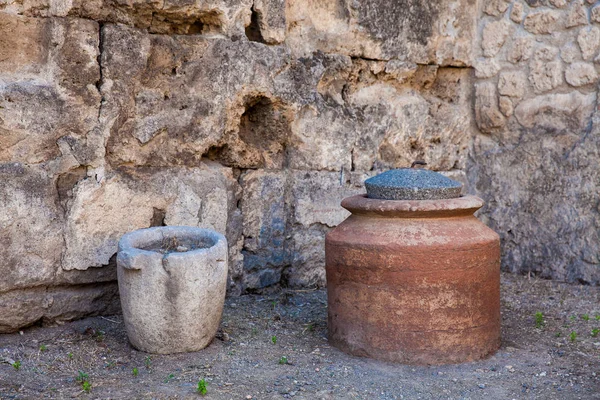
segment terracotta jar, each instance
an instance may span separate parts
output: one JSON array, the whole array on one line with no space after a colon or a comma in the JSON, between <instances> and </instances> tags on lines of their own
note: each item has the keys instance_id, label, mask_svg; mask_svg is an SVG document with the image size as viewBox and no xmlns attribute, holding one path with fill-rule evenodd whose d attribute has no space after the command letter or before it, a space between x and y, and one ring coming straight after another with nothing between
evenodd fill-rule
<instances>
[{"instance_id":1,"label":"terracotta jar","mask_svg":"<svg viewBox=\"0 0 600 400\"><path fill-rule=\"evenodd\" d=\"M329 340L333 345L350 354L388 361L412 364L434 364L457 363L480 359L494 353L500 346L500 250L498 235L478 220L473 213L485 204L478 197L470 196L440 199L416 200L385 200L359 195L344 199L341 205L353 214L326 236L326 272L327 276ZM425 197L437 197L435 191Z\"/></svg>"}]
</instances>

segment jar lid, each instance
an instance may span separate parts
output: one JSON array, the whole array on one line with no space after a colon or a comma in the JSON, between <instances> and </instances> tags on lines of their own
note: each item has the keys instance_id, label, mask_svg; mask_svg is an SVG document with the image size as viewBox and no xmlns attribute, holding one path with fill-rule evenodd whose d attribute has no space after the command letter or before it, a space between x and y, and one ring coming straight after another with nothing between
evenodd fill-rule
<instances>
[{"instance_id":1,"label":"jar lid","mask_svg":"<svg viewBox=\"0 0 600 400\"><path fill-rule=\"evenodd\" d=\"M367 193L367 197L375 199L388 200L433 200L457 198L461 196L462 184L434 171L416 168L404 168L400 169L390 170L368 179L365 182Z\"/></svg>"}]
</instances>

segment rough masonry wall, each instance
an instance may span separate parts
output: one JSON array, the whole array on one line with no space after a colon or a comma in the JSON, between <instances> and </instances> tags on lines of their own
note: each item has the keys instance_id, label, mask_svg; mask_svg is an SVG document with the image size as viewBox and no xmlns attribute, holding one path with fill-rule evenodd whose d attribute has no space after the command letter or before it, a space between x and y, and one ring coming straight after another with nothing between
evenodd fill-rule
<instances>
[{"instance_id":1,"label":"rough masonry wall","mask_svg":"<svg viewBox=\"0 0 600 400\"><path fill-rule=\"evenodd\" d=\"M91 314L116 312L119 308L114 261L118 238L126 232L143 227L166 225L188 225L212 228L227 235L230 247L229 294L248 292L284 285L299 287L324 285L323 235L348 215L338 204L344 197L361 192L363 179L383 169L408 166L414 159L425 159L430 167L460 178L464 175L473 129L471 65L476 34L476 0L433 1L341 0L4 0L0 2L0 275L0 333L41 321L65 320ZM498 99L491 94L487 96L492 107Z\"/></svg>"},{"instance_id":2,"label":"rough masonry wall","mask_svg":"<svg viewBox=\"0 0 600 400\"><path fill-rule=\"evenodd\" d=\"M488 202L482 213L487 223L501 235L503 249L503 268L515 272L535 272L542 276L561 280L600 284L600 115L598 109L598 91L600 36L600 3L593 0L491 0L481 3L479 27L480 42L477 47L475 97L476 121L480 131L475 137L467 173L473 189Z\"/></svg>"}]
</instances>

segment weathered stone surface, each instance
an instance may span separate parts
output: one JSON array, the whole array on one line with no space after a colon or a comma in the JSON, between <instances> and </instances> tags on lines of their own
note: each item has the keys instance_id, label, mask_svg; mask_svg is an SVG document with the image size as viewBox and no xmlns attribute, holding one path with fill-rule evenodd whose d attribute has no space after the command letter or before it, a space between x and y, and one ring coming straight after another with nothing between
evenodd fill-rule
<instances>
[{"instance_id":1,"label":"weathered stone surface","mask_svg":"<svg viewBox=\"0 0 600 400\"><path fill-rule=\"evenodd\" d=\"M523 4L518 2L515 2L512 7L510 14L510 19L514 22L518 24L520 24L523 20L526 14L524 8Z\"/></svg>"},{"instance_id":2,"label":"weathered stone surface","mask_svg":"<svg viewBox=\"0 0 600 400\"><path fill-rule=\"evenodd\" d=\"M490 22L484 26L481 45L482 45L484 57L494 57L500 50L504 44L509 33L510 23L505 20L500 20L491 22Z\"/></svg>"},{"instance_id":3,"label":"weathered stone surface","mask_svg":"<svg viewBox=\"0 0 600 400\"><path fill-rule=\"evenodd\" d=\"M515 114L518 120L524 127L562 131L572 128L576 130L584 129L594 109L596 98L595 94L585 95L576 91L566 94L554 94L539 96L522 102L516 107Z\"/></svg>"},{"instance_id":4,"label":"weathered stone surface","mask_svg":"<svg viewBox=\"0 0 600 400\"><path fill-rule=\"evenodd\" d=\"M578 47L575 43L571 42L570 42L566 44L561 48L561 52L560 54L563 61L567 63L571 63L576 60L580 56L581 52L580 52Z\"/></svg>"},{"instance_id":5,"label":"weathered stone surface","mask_svg":"<svg viewBox=\"0 0 600 400\"><path fill-rule=\"evenodd\" d=\"M587 63L579 62L571 64L566 70L565 77L567 82L571 85L577 87L586 85L597 82L598 76L594 65Z\"/></svg>"},{"instance_id":6,"label":"weathered stone surface","mask_svg":"<svg viewBox=\"0 0 600 400\"><path fill-rule=\"evenodd\" d=\"M591 14L591 20L594 22L600 22L600 5L595 5L597 6L592 7L590 12Z\"/></svg>"},{"instance_id":7,"label":"weathered stone surface","mask_svg":"<svg viewBox=\"0 0 600 400\"><path fill-rule=\"evenodd\" d=\"M475 69L475 76L478 78L489 78L495 76L499 72L501 67L495 59L491 58L482 58L484 59L479 59L475 61L474 65Z\"/></svg>"},{"instance_id":8,"label":"weathered stone surface","mask_svg":"<svg viewBox=\"0 0 600 400\"><path fill-rule=\"evenodd\" d=\"M517 71L511 71L507 72L502 72L499 77L498 86L498 92L502 95L516 98L520 98L524 95L527 88L527 80L525 74L521 72Z\"/></svg>"},{"instance_id":9,"label":"weathered stone surface","mask_svg":"<svg viewBox=\"0 0 600 400\"><path fill-rule=\"evenodd\" d=\"M567 17L565 27L569 28L582 25L586 25L588 23L587 10L582 0L575 0L572 5L568 13L567 12Z\"/></svg>"},{"instance_id":10,"label":"weathered stone surface","mask_svg":"<svg viewBox=\"0 0 600 400\"><path fill-rule=\"evenodd\" d=\"M491 0L485 3L484 10L485 13L493 16L497 16L502 14L507 10L510 5L510 2L505 0Z\"/></svg>"},{"instance_id":11,"label":"weathered stone surface","mask_svg":"<svg viewBox=\"0 0 600 400\"><path fill-rule=\"evenodd\" d=\"M287 15L288 29L286 42L297 56L307 56L316 49L328 53L337 53L373 59L390 59L404 57L409 61L424 64L435 62L445 65L471 65L471 48L475 31L476 22L474 14L469 12L476 2L470 0L462 0L453 3L443 2L423 2L415 0L404 0L392 3L382 0L375 0L364 2L325 2L318 0L293 0L287 2ZM446 48L439 55L437 50L441 48Z\"/></svg>"},{"instance_id":12,"label":"weathered stone surface","mask_svg":"<svg viewBox=\"0 0 600 400\"><path fill-rule=\"evenodd\" d=\"M560 85L563 81L562 65L560 61L548 61L544 59L535 59L530 64L530 74L529 79L534 89L535 93L542 93L553 89Z\"/></svg>"},{"instance_id":13,"label":"weathered stone surface","mask_svg":"<svg viewBox=\"0 0 600 400\"><path fill-rule=\"evenodd\" d=\"M52 324L95 315L111 315L119 312L120 308L117 283L102 284L96 283L92 285L65 287L40 287L0 293L0 333L10 333L39 322L46 324Z\"/></svg>"},{"instance_id":14,"label":"weathered stone surface","mask_svg":"<svg viewBox=\"0 0 600 400\"><path fill-rule=\"evenodd\" d=\"M506 123L504 116L501 113L498 107L498 98L496 92L496 88L494 84L490 82L482 83L484 82L476 84L475 89L475 107L477 126L484 132L490 132L497 128L503 127Z\"/></svg>"},{"instance_id":15,"label":"weathered stone surface","mask_svg":"<svg viewBox=\"0 0 600 400\"><path fill-rule=\"evenodd\" d=\"M549 3L553 6L557 8L563 8L568 4L568 0L549 0Z\"/></svg>"},{"instance_id":16,"label":"weathered stone surface","mask_svg":"<svg viewBox=\"0 0 600 400\"><path fill-rule=\"evenodd\" d=\"M597 115L589 125L590 114L594 111L595 95L551 95L541 100L546 106L538 108L538 117L522 134L518 141L511 142L510 137L493 140L481 135L476 138L469 176L475 191L487 201L481 215L487 224L500 234L503 247L503 268L509 271L524 273L531 272L547 277L575 282L599 284L600 280L599 270L600 258L597 203L600 179L594 160L598 158L600 146ZM571 102L579 102L579 106L571 106ZM557 232L561 239L557 240Z\"/></svg>"},{"instance_id":17,"label":"weathered stone surface","mask_svg":"<svg viewBox=\"0 0 600 400\"><path fill-rule=\"evenodd\" d=\"M561 16L560 12L552 10L545 10L541 11L535 11L527 15L524 21L524 28L529 32L535 34L548 34L556 31L560 28L559 23Z\"/></svg>"},{"instance_id":18,"label":"weathered stone surface","mask_svg":"<svg viewBox=\"0 0 600 400\"><path fill-rule=\"evenodd\" d=\"M533 39L530 37L518 37L513 41L512 46L508 52L507 57L508 61L515 63L529 60L533 49Z\"/></svg>"},{"instance_id":19,"label":"weathered stone surface","mask_svg":"<svg viewBox=\"0 0 600 400\"><path fill-rule=\"evenodd\" d=\"M587 28L583 28L580 32L577 38L578 43L584 60L588 60L595 56L598 51L600 47L600 28L594 26Z\"/></svg>"},{"instance_id":20,"label":"weathered stone surface","mask_svg":"<svg viewBox=\"0 0 600 400\"><path fill-rule=\"evenodd\" d=\"M145 171L123 169L118 173L107 175L100 183L90 179L80 182L74 190L73 198L69 204L65 232L65 252L62 258L62 267L66 270L76 269L84 270L90 267L100 267L107 264L117 251L117 243L121 236L130 231L151 226L157 224L194 226L212 229L225 234L228 218L229 202L234 201L233 194L230 189L235 184L228 175L227 170L195 169L180 169ZM156 220L157 214L161 216L160 220Z\"/></svg>"},{"instance_id":21,"label":"weathered stone surface","mask_svg":"<svg viewBox=\"0 0 600 400\"><path fill-rule=\"evenodd\" d=\"M512 100L508 97L504 96L500 96L499 99L499 108L502 113L503 114L507 117L509 117L513 115L514 111L514 106Z\"/></svg>"}]
</instances>

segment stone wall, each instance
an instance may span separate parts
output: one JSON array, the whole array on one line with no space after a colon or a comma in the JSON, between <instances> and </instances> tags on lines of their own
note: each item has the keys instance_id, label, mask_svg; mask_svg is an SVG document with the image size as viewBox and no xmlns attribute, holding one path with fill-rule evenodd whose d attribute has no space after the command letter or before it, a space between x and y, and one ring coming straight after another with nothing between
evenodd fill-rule
<instances>
[{"instance_id":1,"label":"stone wall","mask_svg":"<svg viewBox=\"0 0 600 400\"><path fill-rule=\"evenodd\" d=\"M472 189L488 202L482 214L485 221L501 235L503 248L503 268L515 272L534 272L544 277L593 284L600 283L600 122L597 104L600 39L600 2L585 0L490 0L481 4L479 27L480 45L476 46L475 75L475 114L479 132L475 135L467 169Z\"/></svg>"},{"instance_id":2,"label":"stone wall","mask_svg":"<svg viewBox=\"0 0 600 400\"><path fill-rule=\"evenodd\" d=\"M463 178L473 129L471 64L476 29L475 0L436 1L210 0L0 0L0 204L0 333L41 321L57 321L119 310L114 257L121 234L138 228L177 224L213 228L227 235L230 247L229 294L285 287L324 286L324 234L348 215L339 205L343 197L362 192L362 180L380 170L408 166L415 158L428 160L430 167Z\"/></svg>"},{"instance_id":3,"label":"stone wall","mask_svg":"<svg viewBox=\"0 0 600 400\"><path fill-rule=\"evenodd\" d=\"M123 233L148 226L187 225L213 228L227 235L230 247L229 294L324 285L324 234L348 215L338 204L344 197L363 192L362 180L388 168L407 167L414 159L425 159L431 168L468 183L468 190L485 198L488 204L479 216L502 236L503 268L516 272L535 272L550 278L596 284L600 282L600 183L597 90L600 37L600 5L588 0L432 0L107 0L0 0L0 274L0 333L41 321L57 321L119 310L115 268L116 243Z\"/></svg>"}]
</instances>

